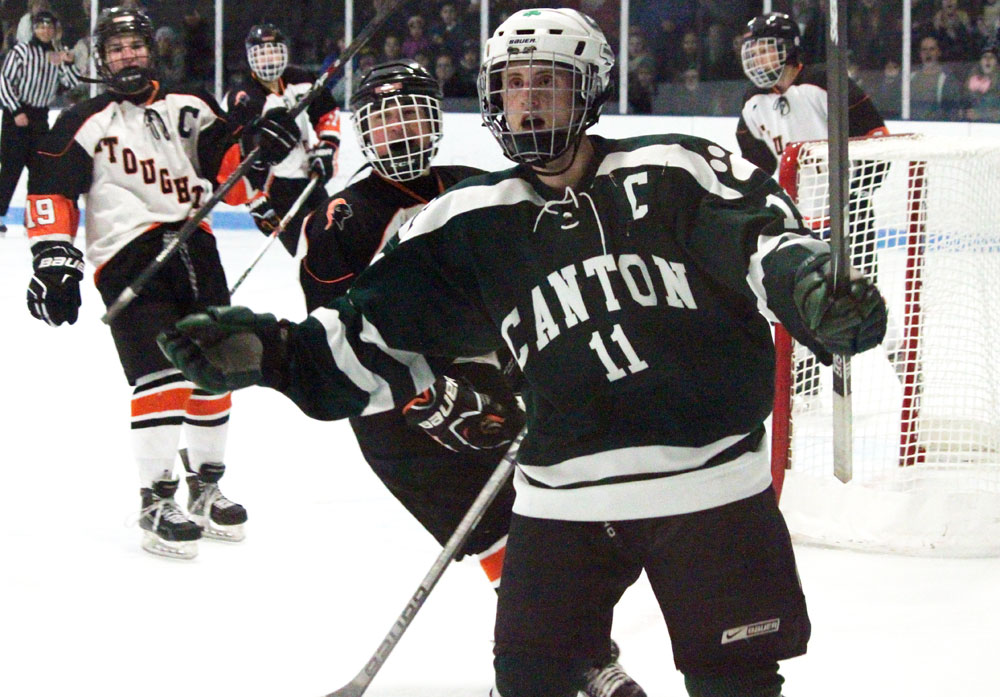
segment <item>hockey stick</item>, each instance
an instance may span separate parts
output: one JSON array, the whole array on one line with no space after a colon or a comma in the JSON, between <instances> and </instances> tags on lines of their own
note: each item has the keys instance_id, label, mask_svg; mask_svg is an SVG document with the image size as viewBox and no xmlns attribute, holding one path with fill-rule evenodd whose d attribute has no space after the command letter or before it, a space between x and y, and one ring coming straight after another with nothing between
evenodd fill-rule
<instances>
[{"instance_id":1,"label":"hockey stick","mask_svg":"<svg viewBox=\"0 0 1000 697\"><path fill-rule=\"evenodd\" d=\"M234 294L253 269L266 253L274 242L303 205L319 181L317 176L313 175L306 187L290 208L279 224L268 236L267 240L253 260L229 291L230 297Z\"/></svg>"},{"instance_id":2,"label":"hockey stick","mask_svg":"<svg viewBox=\"0 0 1000 697\"><path fill-rule=\"evenodd\" d=\"M844 12L839 12L838 0L829 0L828 29L826 56L827 60L829 193L831 261L831 283L834 298L848 293L850 281L850 250L848 179L850 164L848 156L849 115L848 84L847 3L843 3ZM846 483L852 478L853 420L851 398L850 358L842 355L833 355L833 427L834 473L839 480Z\"/></svg>"},{"instance_id":3,"label":"hockey stick","mask_svg":"<svg viewBox=\"0 0 1000 697\"><path fill-rule=\"evenodd\" d=\"M102 317L102 322L108 324L134 300L151 279L190 237L201 222L246 173L259 157L261 149L257 145L246 156L214 194L186 221L177 234L147 266L132 283L121 292ZM296 105L289 110L289 116L293 119L310 105L325 87L327 82L370 41L372 37L396 12L399 8L411 0L391 0L382 14L377 14L354 40L319 77Z\"/></svg>"},{"instance_id":4,"label":"hockey stick","mask_svg":"<svg viewBox=\"0 0 1000 697\"><path fill-rule=\"evenodd\" d=\"M367 689L406 630L449 564L464 544L513 471L518 451L525 432L523 428L511 445L448 541L413 595L375 652L353 680L336 691L329 693L324 697L360 697Z\"/></svg>"}]
</instances>

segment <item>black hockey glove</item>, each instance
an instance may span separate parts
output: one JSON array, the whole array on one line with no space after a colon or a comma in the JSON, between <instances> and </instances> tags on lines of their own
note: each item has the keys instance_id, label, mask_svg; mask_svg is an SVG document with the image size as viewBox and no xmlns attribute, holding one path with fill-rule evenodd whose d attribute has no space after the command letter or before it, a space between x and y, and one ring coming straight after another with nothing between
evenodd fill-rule
<instances>
[{"instance_id":1,"label":"black hockey glove","mask_svg":"<svg viewBox=\"0 0 1000 697\"><path fill-rule=\"evenodd\" d=\"M266 235L269 235L280 226L280 219L276 212L274 211L269 198L264 194L260 194L247 203L248 208L254 222L259 230Z\"/></svg>"},{"instance_id":2,"label":"black hockey glove","mask_svg":"<svg viewBox=\"0 0 1000 697\"><path fill-rule=\"evenodd\" d=\"M29 283L27 291L27 304L32 316L45 322L52 326L57 326L65 322L72 325L76 322L81 301L79 283L83 277L84 262L82 253L70 243L58 242L40 242L33 246L34 255L33 262L34 274Z\"/></svg>"},{"instance_id":3,"label":"black hockey glove","mask_svg":"<svg viewBox=\"0 0 1000 697\"><path fill-rule=\"evenodd\" d=\"M834 297L829 279L831 272L830 253L822 252L808 257L799 267L796 273L793 293L795 304L804 323L816 340L832 353L847 356L855 355L878 345L884 339L887 323L887 312L885 303L876 286L853 267L848 292L840 297Z\"/></svg>"},{"instance_id":4,"label":"black hockey glove","mask_svg":"<svg viewBox=\"0 0 1000 697\"><path fill-rule=\"evenodd\" d=\"M337 166L337 159L339 148L339 143L332 139L325 138L320 140L316 147L309 154L310 171L318 176L321 184L325 184L336 174Z\"/></svg>"},{"instance_id":5,"label":"black hockey glove","mask_svg":"<svg viewBox=\"0 0 1000 697\"><path fill-rule=\"evenodd\" d=\"M409 426L423 429L425 433L445 447L456 452L481 450L501 447L511 443L523 426L525 419L522 410L508 408L477 391L465 379L442 376L437 378L434 384L403 407L403 413Z\"/></svg>"},{"instance_id":6,"label":"black hockey glove","mask_svg":"<svg viewBox=\"0 0 1000 697\"><path fill-rule=\"evenodd\" d=\"M160 333L156 340L166 357L189 380L210 391L220 393L262 383L266 361L280 362L284 349L284 330L273 314L255 314L248 307L229 307L210 307L203 313L189 315L177 322L175 326Z\"/></svg>"},{"instance_id":7,"label":"black hockey glove","mask_svg":"<svg viewBox=\"0 0 1000 697\"><path fill-rule=\"evenodd\" d=\"M269 167L283 161L298 143L301 133L299 128L286 108L280 107L266 111L260 119L252 123L247 129L253 145L260 147L260 155L254 166Z\"/></svg>"}]
</instances>

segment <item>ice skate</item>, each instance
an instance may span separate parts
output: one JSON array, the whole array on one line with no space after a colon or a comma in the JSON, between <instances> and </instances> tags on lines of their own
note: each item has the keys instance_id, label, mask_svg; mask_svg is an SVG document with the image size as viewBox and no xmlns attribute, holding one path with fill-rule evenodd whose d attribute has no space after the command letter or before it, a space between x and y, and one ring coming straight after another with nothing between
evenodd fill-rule
<instances>
[{"instance_id":1,"label":"ice skate","mask_svg":"<svg viewBox=\"0 0 1000 697\"><path fill-rule=\"evenodd\" d=\"M179 484L179 480L161 480L154 483L152 488L141 488L142 507L138 524L144 530L142 547L145 551L165 557L181 559L193 559L197 554L197 541L202 535L201 528L186 517L173 498Z\"/></svg>"},{"instance_id":2,"label":"ice skate","mask_svg":"<svg viewBox=\"0 0 1000 697\"><path fill-rule=\"evenodd\" d=\"M581 694L585 697L647 697L645 692L624 670L618 661L620 651L616 642L611 641L611 657L608 663L601 667L592 668L586 672L586 682Z\"/></svg>"},{"instance_id":3,"label":"ice skate","mask_svg":"<svg viewBox=\"0 0 1000 697\"><path fill-rule=\"evenodd\" d=\"M204 463L200 469L200 473L189 472L186 478L189 489L188 511L191 517L201 528L205 537L224 541L239 542L245 538L244 524L247 519L247 513L243 506L226 498L219 489L218 482L224 474L225 466L221 463Z\"/></svg>"}]
</instances>

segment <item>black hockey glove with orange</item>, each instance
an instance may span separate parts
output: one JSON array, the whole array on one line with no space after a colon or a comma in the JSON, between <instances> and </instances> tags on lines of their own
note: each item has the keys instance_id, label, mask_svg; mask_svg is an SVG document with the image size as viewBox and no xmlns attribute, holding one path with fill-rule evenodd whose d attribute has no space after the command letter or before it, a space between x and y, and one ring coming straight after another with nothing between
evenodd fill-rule
<instances>
[{"instance_id":1,"label":"black hockey glove with orange","mask_svg":"<svg viewBox=\"0 0 1000 697\"><path fill-rule=\"evenodd\" d=\"M45 322L51 326L57 326L63 323L73 324L77 321L81 299L79 284L83 277L84 262L82 253L74 245L63 242L40 242L31 247L34 253L33 262L34 274L29 283L27 291L27 304L32 316Z\"/></svg>"},{"instance_id":2,"label":"black hockey glove with orange","mask_svg":"<svg viewBox=\"0 0 1000 697\"><path fill-rule=\"evenodd\" d=\"M302 132L286 108L279 107L271 109L264 113L262 117L249 125L246 130L251 144L260 148L260 155L254 166L261 167L270 167L284 160L299 141Z\"/></svg>"},{"instance_id":3,"label":"black hockey glove with orange","mask_svg":"<svg viewBox=\"0 0 1000 697\"><path fill-rule=\"evenodd\" d=\"M273 208L269 198L266 194L260 193L247 203L248 209L255 224L260 231L266 235L270 235L274 230L280 226L280 218Z\"/></svg>"},{"instance_id":4,"label":"black hockey glove with orange","mask_svg":"<svg viewBox=\"0 0 1000 697\"><path fill-rule=\"evenodd\" d=\"M517 436L525 422L524 413L519 409L506 407L484 394L477 392L467 380L440 375L433 385L403 407L403 413L408 424L412 427L423 429L425 433L445 447L456 452L498 448L509 444Z\"/></svg>"},{"instance_id":5,"label":"black hockey glove with orange","mask_svg":"<svg viewBox=\"0 0 1000 697\"><path fill-rule=\"evenodd\" d=\"M325 184L336 174L337 166L337 157L339 149L339 142L329 138L322 138L309 154L310 171L318 176L321 184Z\"/></svg>"},{"instance_id":6,"label":"black hockey glove with orange","mask_svg":"<svg viewBox=\"0 0 1000 697\"><path fill-rule=\"evenodd\" d=\"M820 252L805 259L796 271L793 295L800 316L809 332L824 347L832 353L847 356L851 356L868 350L880 344L885 336L887 324L887 312L885 302L876 286L857 270L852 268L848 293L838 296L834 296L830 282L831 268L830 253Z\"/></svg>"}]
</instances>

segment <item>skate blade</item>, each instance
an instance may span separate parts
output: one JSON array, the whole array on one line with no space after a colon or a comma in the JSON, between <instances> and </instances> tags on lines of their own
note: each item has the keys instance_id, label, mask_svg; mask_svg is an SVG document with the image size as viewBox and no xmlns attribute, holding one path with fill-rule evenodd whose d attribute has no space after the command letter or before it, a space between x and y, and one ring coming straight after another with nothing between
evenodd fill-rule
<instances>
[{"instance_id":1,"label":"skate blade","mask_svg":"<svg viewBox=\"0 0 1000 697\"><path fill-rule=\"evenodd\" d=\"M197 547L197 541L184 541L178 542L165 540L148 531L144 533L141 545L143 550L155 555L170 558L188 560L195 558L198 552Z\"/></svg>"},{"instance_id":2,"label":"skate blade","mask_svg":"<svg viewBox=\"0 0 1000 697\"><path fill-rule=\"evenodd\" d=\"M229 525L228 526L218 525L213 522L206 516L191 516L191 519L202 528L202 534L204 538L228 542L242 542L245 538L245 530L243 524Z\"/></svg>"}]
</instances>

